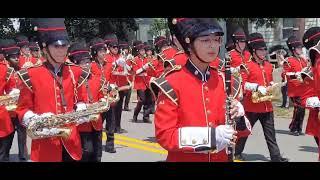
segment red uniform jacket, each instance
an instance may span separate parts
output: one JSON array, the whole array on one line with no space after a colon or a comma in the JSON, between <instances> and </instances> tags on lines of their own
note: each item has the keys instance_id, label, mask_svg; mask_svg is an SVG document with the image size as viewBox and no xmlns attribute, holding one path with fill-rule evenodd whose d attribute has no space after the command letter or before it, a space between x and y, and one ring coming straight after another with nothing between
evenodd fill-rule
<instances>
[{"instance_id":1,"label":"red uniform jacket","mask_svg":"<svg viewBox=\"0 0 320 180\"><path fill-rule=\"evenodd\" d=\"M163 65L163 63L159 62L157 58L153 57L150 58L146 57L145 60L147 62L151 61L154 68L155 69L149 68L146 70L148 76L151 77L158 77L162 74L164 70Z\"/></svg>"},{"instance_id":2,"label":"red uniform jacket","mask_svg":"<svg viewBox=\"0 0 320 180\"><path fill-rule=\"evenodd\" d=\"M17 112L19 120L21 121L28 110L30 110L38 114L49 112L56 114L73 111L76 103L84 99L76 89L78 81L82 72L80 67L73 65L64 65L58 76L62 78L62 84L64 95L66 102L66 110L63 106L61 96L61 91L62 89L57 81L50 72L50 68L52 72L53 67L44 63L44 65L27 69L32 87L31 90L25 83L21 91L16 112ZM32 140L31 151L31 161L62 161L62 145L66 148L71 157L76 160L80 160L82 156L81 142L78 130L76 126L72 126L72 132L69 138L54 137L50 138Z\"/></svg>"},{"instance_id":3,"label":"red uniform jacket","mask_svg":"<svg viewBox=\"0 0 320 180\"><path fill-rule=\"evenodd\" d=\"M242 56L237 50L234 49L230 51L231 62L230 65L231 67L235 68L241 65L241 64L245 64L249 61L250 57L251 56L249 52L245 50Z\"/></svg>"},{"instance_id":4,"label":"red uniform jacket","mask_svg":"<svg viewBox=\"0 0 320 180\"><path fill-rule=\"evenodd\" d=\"M304 59L299 59L295 57L288 57L287 59L287 63L284 63L284 66L283 66L285 74L289 72L300 72L303 68L307 66L307 61ZM291 97L300 96L304 88L302 87L305 86L296 79L291 79L291 78L287 76L288 84L288 96Z\"/></svg>"},{"instance_id":5,"label":"red uniform jacket","mask_svg":"<svg viewBox=\"0 0 320 180\"><path fill-rule=\"evenodd\" d=\"M227 161L227 156L226 151L223 150L215 154L211 153L193 153L191 149L179 148L178 132L179 128L186 127L215 127L219 125L225 124L225 110L224 106L226 98L224 87L224 82L221 74L217 71L211 68L207 70L206 74L202 75L195 67L192 63L188 62L180 71L168 75L166 79L173 89L176 94L178 99L176 103L170 99L163 93L159 94L157 102L157 109L155 115L155 123L156 137L159 144L168 151L167 161L202 161L206 162L211 161Z\"/></svg>"},{"instance_id":6,"label":"red uniform jacket","mask_svg":"<svg viewBox=\"0 0 320 180\"><path fill-rule=\"evenodd\" d=\"M30 62L33 64L36 64L39 60L42 64L43 61L34 57L30 56L32 57L27 57L23 55L20 55L18 65L20 69L25 68L25 66L24 68L25 63Z\"/></svg>"},{"instance_id":7,"label":"red uniform jacket","mask_svg":"<svg viewBox=\"0 0 320 180\"><path fill-rule=\"evenodd\" d=\"M143 72L139 74L135 74L134 82L134 86L133 88L137 90L146 90L149 84L149 81L150 79L147 74L146 71L143 71ZM139 57L141 56L136 56L134 60L136 63L136 65L133 65L132 68L134 72L134 73L139 69L143 67L147 62L148 61L144 58Z\"/></svg>"},{"instance_id":8,"label":"red uniform jacket","mask_svg":"<svg viewBox=\"0 0 320 180\"><path fill-rule=\"evenodd\" d=\"M101 98L105 97L104 96L102 92L102 73L100 69L97 64L98 63L93 62L90 66L91 66L91 73L89 77L80 88L80 93L84 93L82 95L84 98L84 102L87 103L93 103L98 102ZM93 130L100 131L102 130L102 120L101 115L99 115L99 119L96 121L92 121L88 123L84 123L78 126L78 130L81 132L92 132ZM87 90L87 88L89 88L90 96ZM89 101L91 96L92 99L91 102Z\"/></svg>"},{"instance_id":9,"label":"red uniform jacket","mask_svg":"<svg viewBox=\"0 0 320 180\"><path fill-rule=\"evenodd\" d=\"M175 59L176 65L180 65L184 66L186 63L188 59L187 55L182 51L180 51L176 53L173 57L174 61Z\"/></svg>"},{"instance_id":10,"label":"red uniform jacket","mask_svg":"<svg viewBox=\"0 0 320 180\"><path fill-rule=\"evenodd\" d=\"M248 70L249 72L247 73L243 71L241 73L243 80L243 88L246 82L255 83L256 83L261 86L266 86L264 87L270 86L270 82L273 81L272 72L273 72L273 68L271 63L265 60L263 64L260 68L260 65L255 61L253 60L247 63ZM258 113L269 112L273 111L272 103L271 101L267 101L259 103L253 103L251 99L252 93L251 91L245 90L244 91L244 97L243 102L244 108L246 112L254 112Z\"/></svg>"},{"instance_id":11,"label":"red uniform jacket","mask_svg":"<svg viewBox=\"0 0 320 180\"><path fill-rule=\"evenodd\" d=\"M12 89L13 88L15 88L14 74L14 71L13 70L11 74L9 70L9 69L6 64L7 63L0 62L0 96L2 96L9 93ZM8 136L10 134L14 131L14 129L10 116L9 112L6 110L5 106L0 106L0 138Z\"/></svg>"}]
</instances>

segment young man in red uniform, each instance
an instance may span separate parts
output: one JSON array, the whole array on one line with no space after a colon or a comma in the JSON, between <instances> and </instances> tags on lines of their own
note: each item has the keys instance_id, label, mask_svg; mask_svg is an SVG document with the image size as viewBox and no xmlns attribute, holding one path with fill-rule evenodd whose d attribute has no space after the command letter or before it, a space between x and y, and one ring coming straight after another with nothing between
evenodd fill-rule
<instances>
[{"instance_id":1,"label":"young man in red uniform","mask_svg":"<svg viewBox=\"0 0 320 180\"><path fill-rule=\"evenodd\" d=\"M7 60L9 67L10 65L13 69L12 76L14 79L14 88L16 89L16 93L20 93L21 86L21 82L17 74L18 69L19 71L18 61L20 54L20 49L17 45L16 47L16 42L12 39L6 39L6 44L2 46L6 49L4 51L5 59ZM10 115L16 131L17 131L18 141L19 157L20 161L24 161L27 160L28 154L27 146L26 143L27 139L26 128L22 126L18 119L17 115L14 111L10 111Z\"/></svg>"},{"instance_id":2,"label":"young man in red uniform","mask_svg":"<svg viewBox=\"0 0 320 180\"><path fill-rule=\"evenodd\" d=\"M20 70L18 74L23 82L23 85L18 102L17 112L20 122L27 127L38 118L49 117L54 114L62 114L76 110L85 110L86 106L83 102L82 94L78 90L78 83L83 71L76 65L65 62L69 45L68 36L63 18L35 18L32 23L35 27L34 29L38 32L39 44L44 54L46 61L43 65L26 69ZM82 156L81 141L76 125L67 125L71 130L71 135L67 138L56 136L59 129L54 128L44 129L40 133L45 136L50 136L47 138L33 139L31 146L31 160L41 162L56 162L80 160ZM87 117L84 117L79 120Z\"/></svg>"},{"instance_id":3,"label":"young man in red uniform","mask_svg":"<svg viewBox=\"0 0 320 180\"><path fill-rule=\"evenodd\" d=\"M298 136L302 134L302 126L305 113L305 110L303 106L302 108L300 94L303 93L304 89L304 84L300 83L299 76L301 76L301 72L303 68L307 67L308 62L307 61L303 56L302 49L303 46L301 40L294 36L290 36L287 41L287 45L292 54L292 56L288 57L284 63L284 66L283 66L285 74L287 78L288 84L288 95L292 101L294 105L294 110L293 114L292 121L289 126L290 131L293 135Z\"/></svg>"},{"instance_id":4,"label":"young man in red uniform","mask_svg":"<svg viewBox=\"0 0 320 180\"><path fill-rule=\"evenodd\" d=\"M210 62L218 56L222 40L223 31L219 24L212 18L168 18L169 27L174 27L171 31L177 38L188 56L188 62L181 68L174 69L164 77L158 79L152 82L153 90L157 96L157 108L155 114L155 126L157 142L168 151L167 161L198 161L207 162L226 161L228 160L225 148L231 143L231 140L236 138L236 133L232 126L226 125L225 112L226 95L224 85L223 74L209 66ZM244 115L243 107L237 100L232 101L231 110L232 118L240 117Z\"/></svg>"},{"instance_id":5,"label":"young man in red uniform","mask_svg":"<svg viewBox=\"0 0 320 180\"><path fill-rule=\"evenodd\" d=\"M320 27L312 27L306 31L303 36L303 44L309 52L309 55L311 63L314 81L314 97L310 97L312 98L306 100L306 106L309 107L314 108L314 110L309 112L313 114L312 129L311 127L311 123L309 126L309 121L307 127L306 132L316 137L315 139L317 142L319 149L319 159L320 161L320 156L319 137L320 133L319 128L319 112L320 104L319 100L320 94L320 58ZM309 118L308 121L310 120Z\"/></svg>"},{"instance_id":6,"label":"young man in red uniform","mask_svg":"<svg viewBox=\"0 0 320 180\"><path fill-rule=\"evenodd\" d=\"M135 59L134 58L131 53L129 49L130 48L128 42L122 41L123 42L119 42L119 47L121 51L122 56L125 58L127 64L130 65L132 64L132 62L131 60ZM124 96L125 100L124 102L124 106L123 110L126 111L132 111L129 108L129 104L131 96L132 89L128 89L130 90L125 91L125 95ZM127 77L129 82L128 81L128 86L133 80L133 76L130 74L131 66L125 66L126 68L124 69L126 73L128 73Z\"/></svg>"},{"instance_id":7,"label":"young man in red uniform","mask_svg":"<svg viewBox=\"0 0 320 180\"><path fill-rule=\"evenodd\" d=\"M276 135L275 131L274 122L273 108L271 100L255 103L252 100L252 96L253 92L258 91L261 95L265 96L274 84L272 75L273 69L272 64L266 60L267 51L267 47L263 37L260 33L251 33L248 38L248 47L252 57L251 61L247 63L249 73L242 72L243 83L244 91L244 96L243 103L246 115L250 121L252 128L259 119L262 126L265 137L270 154L271 161L284 162L288 161L288 159L281 157L280 151L276 141ZM243 160L242 153L246 143L247 137L243 137L245 138L240 138L236 145L235 151L235 155L236 159Z\"/></svg>"},{"instance_id":8,"label":"young man in red uniform","mask_svg":"<svg viewBox=\"0 0 320 180\"><path fill-rule=\"evenodd\" d=\"M236 27L234 31L231 36L231 38L234 44L234 49L230 50L231 64L231 71L234 72L239 72L241 68L240 65L244 65L248 62L250 57L250 53L245 49L246 47L246 36L243 29L240 27Z\"/></svg>"},{"instance_id":9,"label":"young man in red uniform","mask_svg":"<svg viewBox=\"0 0 320 180\"><path fill-rule=\"evenodd\" d=\"M111 77L109 81L112 84L114 84L119 87L123 87L128 85L128 73L125 72L125 67L127 70L128 66L125 60L121 55L119 49L119 43L116 35L112 33L112 37L116 37L108 41L109 54L107 54L105 58L106 58L107 63L111 63L112 64ZM127 131L126 130L121 128L121 121L122 113L123 101L125 94L127 90L123 90L125 91L119 91L119 100L114 108L115 122L115 133L127 133Z\"/></svg>"},{"instance_id":10,"label":"young man in red uniform","mask_svg":"<svg viewBox=\"0 0 320 180\"><path fill-rule=\"evenodd\" d=\"M90 42L91 55L93 56L93 62L94 60L97 66L100 70L102 78L104 78L107 84L110 84L111 73L112 69L112 63L108 63L105 58L106 57L107 47L103 39L99 38L93 38ZM105 151L106 152L112 153L116 153L116 151L114 145L114 138L115 124L114 107L110 107L110 109L106 112L102 113L102 119L103 123L105 120L105 126L107 138L106 142Z\"/></svg>"},{"instance_id":11,"label":"young man in red uniform","mask_svg":"<svg viewBox=\"0 0 320 180\"><path fill-rule=\"evenodd\" d=\"M134 85L133 89L137 90L138 102L135 109L134 110L133 118L133 122L137 122L138 115L140 112L143 105L143 121L147 123L150 123L149 114L149 109L151 105L151 101L152 95L150 91L149 89L148 91L149 80L150 80L147 74L146 70L150 68L150 66L145 57L145 45L140 41L135 41L133 44L133 50L137 55L134 60L135 64L132 64L132 69L135 76Z\"/></svg>"},{"instance_id":12,"label":"young man in red uniform","mask_svg":"<svg viewBox=\"0 0 320 180\"><path fill-rule=\"evenodd\" d=\"M69 49L69 56L70 61L81 66L89 72L89 77L84 81L82 86L81 93L85 93L83 95L85 102L90 104L95 103L101 101L107 101L104 98L103 89L106 84L105 79L102 79L102 74L100 69L96 63L91 61L90 49L83 43L78 42L71 45ZM96 121L85 122L77 127L80 133L82 146L82 161L89 162L100 162L102 155L102 119L99 114Z\"/></svg>"},{"instance_id":13,"label":"young man in red uniform","mask_svg":"<svg viewBox=\"0 0 320 180\"><path fill-rule=\"evenodd\" d=\"M9 161L9 155L15 131L14 129L14 125L11 119L10 115L8 111L4 105L3 105L1 106L0 107L0 162L5 161ZM16 90L15 88L14 69L12 67L8 67L6 62L5 64L4 59L3 57L0 61L0 96L9 95L11 95L17 92L17 88ZM8 55L16 52L19 53L19 47L15 46L15 42L12 40L5 39L1 39L0 42L0 53L4 56L6 55L8 59Z\"/></svg>"},{"instance_id":14,"label":"young man in red uniform","mask_svg":"<svg viewBox=\"0 0 320 180\"><path fill-rule=\"evenodd\" d=\"M27 68L31 67L35 65L39 65L37 63L37 59L33 57L32 56L30 52L29 43L28 37L27 37L23 35L18 35L16 38L16 42L18 47L20 47L20 49L19 64L18 64L20 69Z\"/></svg>"}]
</instances>

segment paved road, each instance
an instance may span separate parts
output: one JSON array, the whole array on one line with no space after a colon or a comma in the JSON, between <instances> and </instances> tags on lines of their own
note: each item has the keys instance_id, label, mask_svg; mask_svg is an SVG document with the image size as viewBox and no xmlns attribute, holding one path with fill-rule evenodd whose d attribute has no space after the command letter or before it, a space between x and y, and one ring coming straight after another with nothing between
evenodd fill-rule
<instances>
[{"instance_id":1,"label":"paved road","mask_svg":"<svg viewBox=\"0 0 320 180\"><path fill-rule=\"evenodd\" d=\"M159 146L155 141L154 136L154 123L142 123L142 114L139 115L139 123L131 123L133 111L130 112L123 112L122 127L128 131L128 133L120 134L116 134L116 147L117 153L112 154L103 152L102 162L147 162L164 161L166 158L166 151ZM289 135L288 129L289 119L276 118L275 122L276 130L276 135L280 150L284 157L288 157L292 162L297 161L315 162L318 158L318 150L314 141L313 137L306 135L297 137L295 136ZM247 161L258 162L262 162L269 161L270 157L263 134L261 126L259 122L257 122L250 137L247 142L244 152ZM16 136L11 151L11 161L18 161L17 154L17 140ZM131 103L129 108L133 109L135 107L135 103ZM28 140L29 153L30 151L30 138ZM103 146L106 138L104 134ZM304 127L305 129L305 122Z\"/></svg>"}]
</instances>

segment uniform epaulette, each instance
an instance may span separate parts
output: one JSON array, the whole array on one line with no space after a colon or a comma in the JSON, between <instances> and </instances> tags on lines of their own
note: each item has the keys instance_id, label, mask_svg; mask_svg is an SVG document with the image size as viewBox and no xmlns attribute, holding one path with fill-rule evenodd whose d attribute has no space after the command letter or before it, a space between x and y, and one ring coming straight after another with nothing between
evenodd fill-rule
<instances>
[{"instance_id":1,"label":"uniform epaulette","mask_svg":"<svg viewBox=\"0 0 320 180\"><path fill-rule=\"evenodd\" d=\"M30 75L29 77L28 70L26 69L22 69L17 72L17 73L19 77L27 87L31 92L32 90L32 84L30 80Z\"/></svg>"},{"instance_id":2,"label":"uniform epaulette","mask_svg":"<svg viewBox=\"0 0 320 180\"><path fill-rule=\"evenodd\" d=\"M63 65L72 66L76 66L80 67L80 66L72 62L67 61L63 63L65 64Z\"/></svg>"},{"instance_id":3,"label":"uniform epaulette","mask_svg":"<svg viewBox=\"0 0 320 180\"><path fill-rule=\"evenodd\" d=\"M165 60L163 63L164 68L167 68L169 65L171 68L175 68L173 67L177 64L176 63L175 59L168 59L170 60Z\"/></svg>"},{"instance_id":4,"label":"uniform epaulette","mask_svg":"<svg viewBox=\"0 0 320 180\"><path fill-rule=\"evenodd\" d=\"M157 99L159 91L160 90L171 100L177 105L177 103L178 99L176 94L171 86L165 78L165 77L174 72L178 71L182 69L182 66L178 65L175 65L174 68L170 69L168 72L164 73L161 77L157 78L152 78L150 81L150 89L156 99Z\"/></svg>"},{"instance_id":5,"label":"uniform epaulette","mask_svg":"<svg viewBox=\"0 0 320 180\"><path fill-rule=\"evenodd\" d=\"M91 70L90 66L86 66L88 67L84 67L80 68L82 69L82 71L81 75L78 81L78 88L86 81L89 76L91 72Z\"/></svg>"},{"instance_id":6,"label":"uniform epaulette","mask_svg":"<svg viewBox=\"0 0 320 180\"><path fill-rule=\"evenodd\" d=\"M10 67L9 68L8 66L7 71L5 79L7 83L8 82L10 78L14 71L14 68Z\"/></svg>"}]
</instances>

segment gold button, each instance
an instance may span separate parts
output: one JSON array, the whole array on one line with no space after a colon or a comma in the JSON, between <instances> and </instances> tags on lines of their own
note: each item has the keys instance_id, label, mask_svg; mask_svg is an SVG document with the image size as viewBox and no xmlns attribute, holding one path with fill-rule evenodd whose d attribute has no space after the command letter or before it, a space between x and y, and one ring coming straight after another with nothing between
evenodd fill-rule
<instances>
[{"instance_id":1,"label":"gold button","mask_svg":"<svg viewBox=\"0 0 320 180\"><path fill-rule=\"evenodd\" d=\"M196 140L194 138L192 141L192 144L196 144Z\"/></svg>"},{"instance_id":2,"label":"gold button","mask_svg":"<svg viewBox=\"0 0 320 180\"><path fill-rule=\"evenodd\" d=\"M61 114L61 111L59 110L58 109L57 114Z\"/></svg>"},{"instance_id":3,"label":"gold button","mask_svg":"<svg viewBox=\"0 0 320 180\"><path fill-rule=\"evenodd\" d=\"M62 105L58 102L57 105L58 106Z\"/></svg>"},{"instance_id":4,"label":"gold button","mask_svg":"<svg viewBox=\"0 0 320 180\"><path fill-rule=\"evenodd\" d=\"M211 111L209 110L207 110L207 114L210 115L211 113Z\"/></svg>"},{"instance_id":5,"label":"gold button","mask_svg":"<svg viewBox=\"0 0 320 180\"><path fill-rule=\"evenodd\" d=\"M209 98L207 98L204 100L208 103L209 102Z\"/></svg>"},{"instance_id":6,"label":"gold button","mask_svg":"<svg viewBox=\"0 0 320 180\"><path fill-rule=\"evenodd\" d=\"M209 122L209 126L212 127L213 127L213 123L211 122Z\"/></svg>"},{"instance_id":7,"label":"gold button","mask_svg":"<svg viewBox=\"0 0 320 180\"><path fill-rule=\"evenodd\" d=\"M59 87L56 87L56 90L59 90Z\"/></svg>"},{"instance_id":8,"label":"gold button","mask_svg":"<svg viewBox=\"0 0 320 180\"><path fill-rule=\"evenodd\" d=\"M204 88L207 92L209 89L206 85Z\"/></svg>"}]
</instances>

